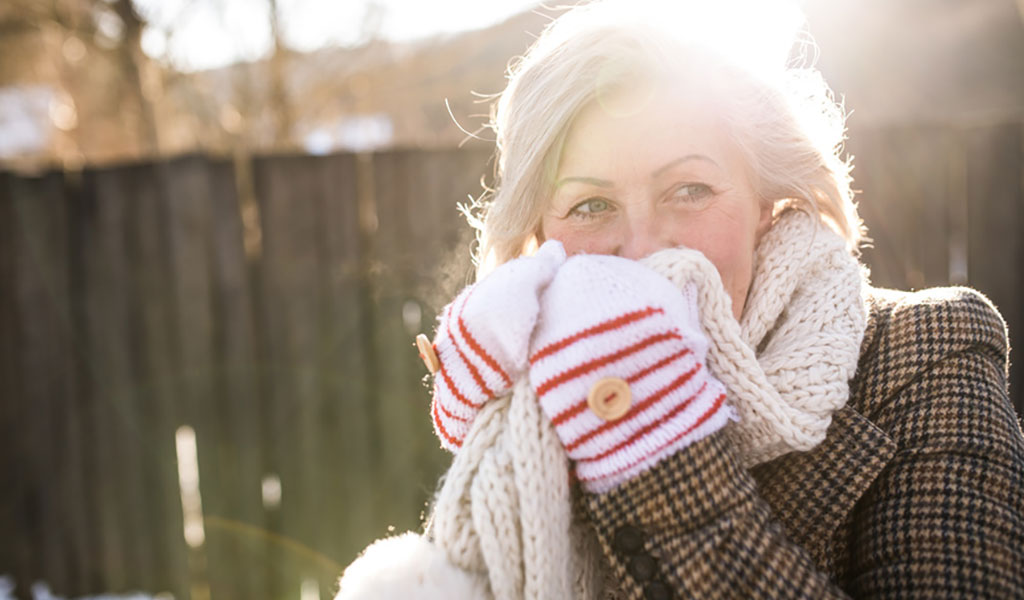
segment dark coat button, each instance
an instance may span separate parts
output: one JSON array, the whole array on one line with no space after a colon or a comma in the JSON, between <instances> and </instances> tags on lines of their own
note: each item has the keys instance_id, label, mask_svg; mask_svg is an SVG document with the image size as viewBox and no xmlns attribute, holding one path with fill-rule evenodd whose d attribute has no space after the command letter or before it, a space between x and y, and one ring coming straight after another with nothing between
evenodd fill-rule
<instances>
[{"instance_id":1,"label":"dark coat button","mask_svg":"<svg viewBox=\"0 0 1024 600\"><path fill-rule=\"evenodd\" d=\"M671 591L667 585L660 581L653 581L646 586L644 594L644 598L647 600L668 600L672 598L672 594Z\"/></svg>"},{"instance_id":2,"label":"dark coat button","mask_svg":"<svg viewBox=\"0 0 1024 600\"><path fill-rule=\"evenodd\" d=\"M614 549L619 552L625 554L634 554L638 552L643 548L644 542L644 537L642 533L638 528L626 525L620 528L616 533L612 544Z\"/></svg>"},{"instance_id":3,"label":"dark coat button","mask_svg":"<svg viewBox=\"0 0 1024 600\"><path fill-rule=\"evenodd\" d=\"M643 583L649 581L655 576L657 569L657 564L654 558L645 554L632 556L627 567L629 572L638 582Z\"/></svg>"}]
</instances>

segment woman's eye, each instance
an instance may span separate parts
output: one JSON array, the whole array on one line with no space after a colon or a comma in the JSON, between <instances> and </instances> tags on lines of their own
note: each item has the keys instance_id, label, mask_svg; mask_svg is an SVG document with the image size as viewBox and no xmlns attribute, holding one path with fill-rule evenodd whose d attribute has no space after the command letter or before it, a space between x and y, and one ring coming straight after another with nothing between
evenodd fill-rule
<instances>
[{"instance_id":1,"label":"woman's eye","mask_svg":"<svg viewBox=\"0 0 1024 600\"><path fill-rule=\"evenodd\" d=\"M710 187L704 184L684 184L675 189L672 195L673 198L677 198L686 201L695 201L704 199L710 195L711 191Z\"/></svg>"},{"instance_id":2,"label":"woman's eye","mask_svg":"<svg viewBox=\"0 0 1024 600\"><path fill-rule=\"evenodd\" d=\"M610 209L609 201L601 198L590 198L574 206L570 211L570 215L579 215L587 217L592 216Z\"/></svg>"}]
</instances>

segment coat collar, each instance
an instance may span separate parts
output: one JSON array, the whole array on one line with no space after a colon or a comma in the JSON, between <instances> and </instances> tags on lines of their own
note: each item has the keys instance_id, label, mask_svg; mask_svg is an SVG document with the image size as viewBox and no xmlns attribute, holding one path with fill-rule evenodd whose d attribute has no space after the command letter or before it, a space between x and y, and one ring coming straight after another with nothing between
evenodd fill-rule
<instances>
[{"instance_id":1,"label":"coat collar","mask_svg":"<svg viewBox=\"0 0 1024 600\"><path fill-rule=\"evenodd\" d=\"M762 496L772 508L776 518L782 522L790 539L808 550L820 568L833 572L841 553L832 548L838 532L857 502L895 455L896 443L882 430L848 405L835 413L824 441L812 450L804 452L794 452L753 468L752 472Z\"/></svg>"}]
</instances>

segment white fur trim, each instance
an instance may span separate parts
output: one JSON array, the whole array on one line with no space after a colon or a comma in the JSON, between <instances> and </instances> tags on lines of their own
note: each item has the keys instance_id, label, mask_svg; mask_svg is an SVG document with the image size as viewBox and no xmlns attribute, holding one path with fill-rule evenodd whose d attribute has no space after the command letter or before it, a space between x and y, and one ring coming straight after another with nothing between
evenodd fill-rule
<instances>
[{"instance_id":1,"label":"white fur trim","mask_svg":"<svg viewBox=\"0 0 1024 600\"><path fill-rule=\"evenodd\" d=\"M484 576L470 573L453 565L448 559L444 551L416 533L408 532L398 536L378 540L365 549L361 555L347 567L339 582L340 588L335 600L464 600L490 598Z\"/></svg>"}]
</instances>

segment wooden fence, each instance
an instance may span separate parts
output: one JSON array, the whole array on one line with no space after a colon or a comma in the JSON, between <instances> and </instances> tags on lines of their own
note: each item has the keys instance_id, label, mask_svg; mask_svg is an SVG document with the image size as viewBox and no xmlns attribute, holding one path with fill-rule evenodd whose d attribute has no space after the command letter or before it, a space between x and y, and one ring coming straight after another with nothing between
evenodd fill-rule
<instances>
[{"instance_id":1,"label":"wooden fence","mask_svg":"<svg viewBox=\"0 0 1024 600\"><path fill-rule=\"evenodd\" d=\"M231 163L200 157L30 178L0 173L0 572L15 576L22 597L32 581L44 580L61 595L138 589L185 598L298 598L329 598L338 572L366 543L390 530L416 529L437 477L448 461L430 433L423 368L410 343L414 332L431 330L435 311L471 277L466 252L471 236L454 205L476 191L489 154L478 151L394 151L371 155L260 157L236 170ZM1018 124L985 127L920 126L853 132L862 210L876 245L864 252L878 284L905 288L965 282L991 295L1010 324L1012 340L1021 339L1024 206L1024 137ZM176 443L178 431L193 431L197 444L202 530L185 540L182 492ZM1014 367L1014 390L1019 411L1021 368Z\"/></svg>"}]
</instances>

